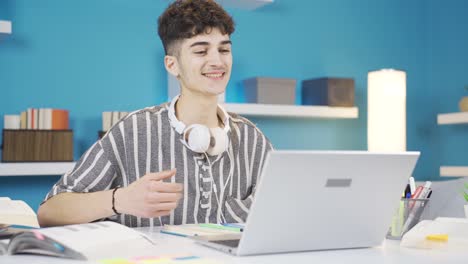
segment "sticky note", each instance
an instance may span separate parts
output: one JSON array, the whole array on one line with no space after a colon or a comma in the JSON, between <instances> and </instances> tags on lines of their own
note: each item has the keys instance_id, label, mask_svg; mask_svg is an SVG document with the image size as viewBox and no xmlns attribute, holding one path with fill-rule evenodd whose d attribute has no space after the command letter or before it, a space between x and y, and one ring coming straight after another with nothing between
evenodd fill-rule
<instances>
[{"instance_id":1,"label":"sticky note","mask_svg":"<svg viewBox=\"0 0 468 264\"><path fill-rule=\"evenodd\" d=\"M121 258L117 258L115 259L110 259L100 260L99 262L102 264L131 264L136 263L126 259Z\"/></svg>"},{"instance_id":2,"label":"sticky note","mask_svg":"<svg viewBox=\"0 0 468 264\"><path fill-rule=\"evenodd\" d=\"M431 234L426 236L426 240L434 241L439 242L447 242L448 240L448 234Z\"/></svg>"}]
</instances>

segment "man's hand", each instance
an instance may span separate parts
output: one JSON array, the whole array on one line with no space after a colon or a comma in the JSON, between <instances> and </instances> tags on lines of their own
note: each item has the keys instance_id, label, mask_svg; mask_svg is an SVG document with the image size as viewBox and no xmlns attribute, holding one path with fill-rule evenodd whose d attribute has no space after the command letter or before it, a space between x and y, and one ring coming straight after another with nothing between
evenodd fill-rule
<instances>
[{"instance_id":1,"label":"man's hand","mask_svg":"<svg viewBox=\"0 0 468 264\"><path fill-rule=\"evenodd\" d=\"M169 183L161 181L172 177L176 174L176 169L171 169L173 170L154 173L149 173L145 175L125 188L118 189L115 194L115 207L118 212L146 218L152 218L170 214L177 206L178 202L182 195L183 186L178 183Z\"/></svg>"}]
</instances>

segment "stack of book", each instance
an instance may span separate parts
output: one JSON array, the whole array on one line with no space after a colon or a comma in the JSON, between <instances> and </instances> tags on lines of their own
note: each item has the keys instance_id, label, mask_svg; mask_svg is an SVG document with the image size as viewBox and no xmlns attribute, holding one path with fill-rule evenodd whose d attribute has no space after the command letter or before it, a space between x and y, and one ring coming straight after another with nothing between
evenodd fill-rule
<instances>
[{"instance_id":1,"label":"stack of book","mask_svg":"<svg viewBox=\"0 0 468 264\"><path fill-rule=\"evenodd\" d=\"M69 110L46 108L29 108L18 115L4 115L3 145L3 150L2 161L4 162L65 161L73 161L73 131L69 129Z\"/></svg>"},{"instance_id":2,"label":"stack of book","mask_svg":"<svg viewBox=\"0 0 468 264\"><path fill-rule=\"evenodd\" d=\"M100 138L102 138L107 131L108 131L123 118L128 115L128 112L124 111L104 111L106 112L102 112L102 130L98 132L99 139Z\"/></svg>"},{"instance_id":3,"label":"stack of book","mask_svg":"<svg viewBox=\"0 0 468 264\"><path fill-rule=\"evenodd\" d=\"M29 108L18 115L4 115L4 129L18 129L51 130L65 130L69 129L69 114L68 110L61 109L43 108Z\"/></svg>"},{"instance_id":4,"label":"stack of book","mask_svg":"<svg viewBox=\"0 0 468 264\"><path fill-rule=\"evenodd\" d=\"M113 126L121 119L125 117L128 113L129 112L119 111L105 111L107 112L102 112L102 131L107 131Z\"/></svg>"}]
</instances>

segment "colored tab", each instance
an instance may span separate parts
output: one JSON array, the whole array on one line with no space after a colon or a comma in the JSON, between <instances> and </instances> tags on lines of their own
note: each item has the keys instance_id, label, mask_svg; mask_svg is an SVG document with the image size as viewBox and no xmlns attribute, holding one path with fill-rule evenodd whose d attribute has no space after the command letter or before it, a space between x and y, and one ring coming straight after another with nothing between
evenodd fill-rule
<instances>
[{"instance_id":1,"label":"colored tab","mask_svg":"<svg viewBox=\"0 0 468 264\"><path fill-rule=\"evenodd\" d=\"M32 231L36 238L40 240L45 240L45 239L44 235L36 230L34 230Z\"/></svg>"},{"instance_id":2,"label":"colored tab","mask_svg":"<svg viewBox=\"0 0 468 264\"><path fill-rule=\"evenodd\" d=\"M426 236L426 240L434 241L439 242L447 242L448 240L448 234L431 234Z\"/></svg>"},{"instance_id":3,"label":"colored tab","mask_svg":"<svg viewBox=\"0 0 468 264\"><path fill-rule=\"evenodd\" d=\"M62 252L65 250L63 246L55 242L53 244L55 248Z\"/></svg>"}]
</instances>

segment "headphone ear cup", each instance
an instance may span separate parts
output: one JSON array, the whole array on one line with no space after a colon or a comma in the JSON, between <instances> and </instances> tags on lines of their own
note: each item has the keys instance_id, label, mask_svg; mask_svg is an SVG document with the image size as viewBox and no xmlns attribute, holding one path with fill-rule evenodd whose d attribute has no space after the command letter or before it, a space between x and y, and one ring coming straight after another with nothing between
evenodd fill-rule
<instances>
[{"instance_id":1,"label":"headphone ear cup","mask_svg":"<svg viewBox=\"0 0 468 264\"><path fill-rule=\"evenodd\" d=\"M211 143L209 148L207 151L208 154L214 156L212 155L217 155L223 152L227 149L228 142L228 138L227 134L224 130L224 129L218 127L216 128L212 128L210 129L211 135Z\"/></svg>"},{"instance_id":2,"label":"headphone ear cup","mask_svg":"<svg viewBox=\"0 0 468 264\"><path fill-rule=\"evenodd\" d=\"M190 126L184 131L184 140L186 140L187 145L192 151L200 153L206 152L209 149L210 145L210 137L211 139L210 131L207 127L199 124L195 124Z\"/></svg>"}]
</instances>

